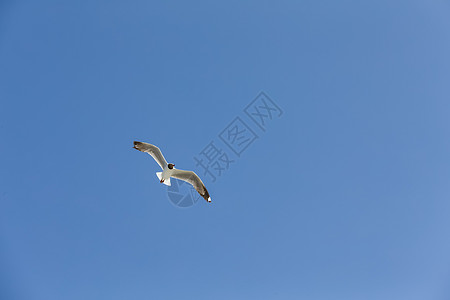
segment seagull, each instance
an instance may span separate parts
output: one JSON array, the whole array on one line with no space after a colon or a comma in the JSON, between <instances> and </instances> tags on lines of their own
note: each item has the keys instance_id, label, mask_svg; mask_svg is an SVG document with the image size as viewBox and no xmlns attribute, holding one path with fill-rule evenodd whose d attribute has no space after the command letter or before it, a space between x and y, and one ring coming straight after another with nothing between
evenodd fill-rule
<instances>
[{"instance_id":1,"label":"seagull","mask_svg":"<svg viewBox=\"0 0 450 300\"><path fill-rule=\"evenodd\" d=\"M211 203L211 199L209 194L206 188L201 180L196 173L192 171L180 170L174 168L175 164L170 163L168 164L159 148L153 145L146 143L142 142L134 141L134 149L150 154L153 158L159 165L162 168L163 172L156 172L157 177L160 179L160 183L163 183L169 186L171 185L170 178L173 177L177 179L182 180L192 185L196 190L207 202Z\"/></svg>"}]
</instances>

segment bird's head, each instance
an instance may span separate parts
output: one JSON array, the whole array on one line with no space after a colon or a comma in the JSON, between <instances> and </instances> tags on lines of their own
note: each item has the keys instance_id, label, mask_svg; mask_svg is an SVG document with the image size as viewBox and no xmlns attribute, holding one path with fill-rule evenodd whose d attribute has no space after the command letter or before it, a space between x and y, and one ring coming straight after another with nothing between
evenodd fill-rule
<instances>
[{"instance_id":1,"label":"bird's head","mask_svg":"<svg viewBox=\"0 0 450 300\"><path fill-rule=\"evenodd\" d=\"M169 169L173 169L173 168L175 165L171 163L169 163L168 166Z\"/></svg>"}]
</instances>

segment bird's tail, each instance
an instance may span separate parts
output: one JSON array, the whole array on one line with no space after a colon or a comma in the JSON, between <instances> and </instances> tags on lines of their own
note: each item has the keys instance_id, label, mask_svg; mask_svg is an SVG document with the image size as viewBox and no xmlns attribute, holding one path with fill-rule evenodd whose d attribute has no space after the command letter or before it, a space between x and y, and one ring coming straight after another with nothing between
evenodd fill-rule
<instances>
[{"instance_id":1,"label":"bird's tail","mask_svg":"<svg viewBox=\"0 0 450 300\"><path fill-rule=\"evenodd\" d=\"M171 186L170 178L166 179L163 183L168 186ZM156 174L159 180L163 179L162 178L162 172L156 172Z\"/></svg>"}]
</instances>

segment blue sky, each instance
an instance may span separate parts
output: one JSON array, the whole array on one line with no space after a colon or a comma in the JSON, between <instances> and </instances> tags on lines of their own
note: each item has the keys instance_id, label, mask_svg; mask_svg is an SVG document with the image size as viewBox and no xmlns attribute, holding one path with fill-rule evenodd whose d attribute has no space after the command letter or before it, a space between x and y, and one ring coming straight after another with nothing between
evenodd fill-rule
<instances>
[{"instance_id":1,"label":"blue sky","mask_svg":"<svg viewBox=\"0 0 450 300\"><path fill-rule=\"evenodd\" d=\"M449 1L188 1L135 1L64 2L44 1L1 1L0 6L0 295L1 299L112 299L448 299L450 295L449 143L450 9ZM252 126L259 137L216 182L203 178L213 199L211 206L202 200L188 209L177 208L168 201L167 191L154 176L159 167L149 157L132 149L133 139L157 144L178 168L202 172L192 159L238 115L252 127L243 110L263 90L285 113L272 121L264 132Z\"/></svg>"}]
</instances>

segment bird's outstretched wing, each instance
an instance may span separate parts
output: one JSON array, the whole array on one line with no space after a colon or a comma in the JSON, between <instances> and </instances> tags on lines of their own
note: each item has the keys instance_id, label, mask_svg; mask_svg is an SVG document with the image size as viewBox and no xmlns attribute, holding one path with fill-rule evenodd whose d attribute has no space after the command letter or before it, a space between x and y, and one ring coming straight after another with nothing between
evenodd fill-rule
<instances>
[{"instance_id":1,"label":"bird's outstretched wing","mask_svg":"<svg viewBox=\"0 0 450 300\"><path fill-rule=\"evenodd\" d=\"M166 165L167 167L167 163L162 153L159 148L153 145L146 143L134 141L134 148L140 151L145 152L151 155L154 159L160 166L163 170Z\"/></svg>"},{"instance_id":2,"label":"bird's outstretched wing","mask_svg":"<svg viewBox=\"0 0 450 300\"><path fill-rule=\"evenodd\" d=\"M171 177L173 177L182 180L191 184L196 190L207 202L211 202L211 199L209 194L206 188L201 180L198 176L197 174L192 171L189 171L174 169L171 175Z\"/></svg>"}]
</instances>

